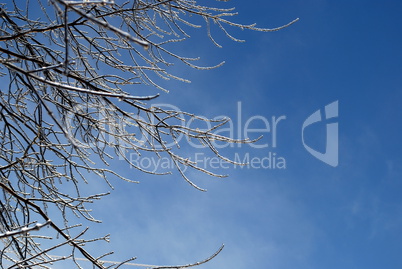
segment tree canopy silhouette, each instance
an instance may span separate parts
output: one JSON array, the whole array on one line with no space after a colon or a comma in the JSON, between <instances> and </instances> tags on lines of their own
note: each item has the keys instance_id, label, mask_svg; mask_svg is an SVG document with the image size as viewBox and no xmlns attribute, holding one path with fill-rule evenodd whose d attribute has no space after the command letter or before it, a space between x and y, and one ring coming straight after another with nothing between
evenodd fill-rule
<instances>
[{"instance_id":1,"label":"tree canopy silhouette","mask_svg":"<svg viewBox=\"0 0 402 269\"><path fill-rule=\"evenodd\" d=\"M61 263L69 259L78 266L82 256L96 268L118 267L132 260L108 266L101 261L103 257L93 257L86 249L86 245L97 240L109 240L105 237L94 239L85 237L86 229L79 228L77 217L82 217L90 221L99 222L91 214L87 205L107 194L106 193L83 195L88 172L95 174L109 183L108 177L112 176L131 181L107 166L111 158L120 158L141 172L156 174L165 174L159 171L148 171L132 162L129 157L130 151L142 156L153 153L157 158L168 156L182 177L195 188L203 190L186 176L184 167L192 168L213 176L221 176L198 166L180 152L180 138L197 140L223 160L233 162L220 154L214 145L216 141L235 143L248 143L253 141L235 139L217 134L213 131L226 123L228 119L210 120L186 112L152 106L152 101L167 89L159 82L172 79L187 82L187 80L171 72L169 66L179 62L197 69L211 69L221 66L202 67L195 64L199 58L187 57L174 52L175 43L189 39L188 29L205 27L210 40L220 48L211 33L211 27L216 27L232 40L242 42L227 31L228 26L257 31L267 32L279 30L295 22L273 29L258 28L255 24L246 25L233 22L234 9L204 6L193 0L158 0L130 1L115 3L111 1L87 1L43 0L19 1L13 0L0 4L0 74L2 82L0 96L0 186L2 190L0 201L0 237L2 241L0 264L2 268L25 268L38 267L49 268L56 262ZM192 128L182 122L190 121L208 122L208 129ZM52 251L59 248L68 249L66 255L61 257L52 256ZM180 268L202 264L218 254L221 248L209 258L194 264L169 267ZM150 94L142 95L144 85L149 87Z\"/></svg>"}]
</instances>

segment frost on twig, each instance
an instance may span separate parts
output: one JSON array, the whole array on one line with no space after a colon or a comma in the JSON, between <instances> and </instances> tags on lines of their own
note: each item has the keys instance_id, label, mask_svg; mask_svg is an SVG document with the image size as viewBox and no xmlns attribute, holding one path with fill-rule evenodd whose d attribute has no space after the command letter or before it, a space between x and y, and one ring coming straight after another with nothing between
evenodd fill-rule
<instances>
[{"instance_id":1,"label":"frost on twig","mask_svg":"<svg viewBox=\"0 0 402 269\"><path fill-rule=\"evenodd\" d=\"M30 227L23 227L19 229L12 231L7 231L4 233L0 234L0 238L9 237L14 236L20 234L25 234L30 232L31 231L37 231L41 229L43 227L49 224L50 224L51 221L49 220L42 224L38 223Z\"/></svg>"}]
</instances>

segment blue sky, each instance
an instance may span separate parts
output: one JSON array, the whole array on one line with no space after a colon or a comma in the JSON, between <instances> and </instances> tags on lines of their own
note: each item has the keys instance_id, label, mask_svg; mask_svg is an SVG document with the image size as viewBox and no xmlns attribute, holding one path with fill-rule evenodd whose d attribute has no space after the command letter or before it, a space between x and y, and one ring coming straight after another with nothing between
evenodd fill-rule
<instances>
[{"instance_id":1,"label":"blue sky","mask_svg":"<svg viewBox=\"0 0 402 269\"><path fill-rule=\"evenodd\" d=\"M163 94L155 102L172 104L183 110L210 117L226 115L238 122L238 102L241 102L243 123L255 114L268 119L286 116L278 125L276 148L272 144L272 133L266 133L258 143L268 143L270 147L259 149L247 145L223 148L223 152L230 157L236 154L262 158L274 153L286 161L286 169L242 168L220 169L216 171L230 174L229 178L219 179L191 171L187 174L200 186L209 189L206 193L195 190L176 173L165 177L145 175L118 162L114 167L141 183L136 185L114 180L116 191L96 204L94 215L104 221L94 231L102 233L111 233L111 244L96 247L98 251L116 250L115 260L138 256L137 263L154 264L187 264L207 257L225 243L225 248L217 257L201 268L271 268L275 269L306 268L400 268L402 264L402 160L400 139L402 132L402 54L401 21L402 1L330 1L318 0L296 1L256 1L230 1L227 6L235 6L239 14L234 20L243 23L256 23L261 27L275 28L297 18L301 19L289 28L273 33L252 32L229 29L237 37L245 39L246 43L235 43L216 32L217 40L223 45L222 49L214 48L203 29L193 34L194 41L180 45L180 51L189 56L202 56L201 63L214 65L225 59L225 66L211 71L196 71L179 65L174 69L177 74L192 80L191 84L171 82L169 94ZM333 167L312 156L303 146L301 135L303 122L314 112L337 100L339 117L330 122L339 124L339 166ZM306 129L306 144L322 152L326 142L325 121ZM198 150L187 147L186 154L194 157ZM255 128L263 128L262 121L255 120Z\"/></svg>"}]
</instances>

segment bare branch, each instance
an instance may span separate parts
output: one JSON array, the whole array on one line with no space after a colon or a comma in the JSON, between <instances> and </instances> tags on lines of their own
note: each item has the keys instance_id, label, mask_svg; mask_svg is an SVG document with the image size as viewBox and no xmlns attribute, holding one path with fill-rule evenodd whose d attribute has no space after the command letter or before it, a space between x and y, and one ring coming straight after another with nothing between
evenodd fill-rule
<instances>
[{"instance_id":1,"label":"bare branch","mask_svg":"<svg viewBox=\"0 0 402 269\"><path fill-rule=\"evenodd\" d=\"M0 255L0 268L52 268L54 263L61 263L71 259L79 269L83 258L97 268L116 268L129 263L135 258L105 266L107 253L96 258L86 250L87 244L109 240L108 235L89 239L81 228L80 220L96 223L101 222L92 215L90 205L109 193L87 193L88 172L102 179L113 190L110 177L138 183L137 178L142 172L155 175L178 174L193 187L202 191L206 191L189 177L187 169L222 179L225 175L201 166L183 150L188 142L198 143L197 150L204 151L222 161L236 165L244 164L226 157L218 151L218 143L252 143L259 139L238 139L223 136L219 131L230 119L210 119L183 111L170 104L166 107L152 103L161 90L168 93L168 80L191 82L173 72L172 65L179 64L200 70L219 68L224 62L207 66L197 66L198 57L182 55L176 44L189 38L191 29L205 30L212 43L221 48L213 34L213 27L235 42L243 42L228 31L230 27L265 32L277 31L289 26L297 20L276 28L260 28L253 24L239 24L232 20L237 14L233 8L218 8L201 4L194 0L142 0L117 3L111 0L38 0L22 1L12 0L0 4L0 74L3 83L0 96L0 235L3 245ZM145 168L134 161L132 156L140 158L167 159L173 164L169 169ZM121 160L134 171L128 177L109 166L113 159ZM177 266L148 266L154 268L185 268L200 265L212 259L222 250L223 245L215 254L200 262ZM68 246L71 251L58 258L50 254L54 249L65 250ZM43 223L37 223L42 217Z\"/></svg>"}]
</instances>

